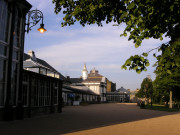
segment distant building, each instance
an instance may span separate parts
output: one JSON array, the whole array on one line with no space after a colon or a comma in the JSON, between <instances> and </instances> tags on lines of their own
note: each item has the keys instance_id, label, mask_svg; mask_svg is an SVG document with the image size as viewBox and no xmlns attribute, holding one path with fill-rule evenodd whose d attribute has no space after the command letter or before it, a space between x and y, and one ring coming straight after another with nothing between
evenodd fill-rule
<instances>
[{"instance_id":1,"label":"distant building","mask_svg":"<svg viewBox=\"0 0 180 135\"><path fill-rule=\"evenodd\" d=\"M133 91L130 91L130 102L131 102L135 103L139 101L139 98L136 97L136 93L140 90L138 89L137 89Z\"/></svg>"},{"instance_id":2,"label":"distant building","mask_svg":"<svg viewBox=\"0 0 180 135\"><path fill-rule=\"evenodd\" d=\"M111 92L116 91L116 83L114 83L110 81L107 79L107 92Z\"/></svg>"},{"instance_id":3,"label":"distant building","mask_svg":"<svg viewBox=\"0 0 180 135\"><path fill-rule=\"evenodd\" d=\"M90 103L94 103L98 101L98 95L90 90L88 87L84 86L75 86L63 85L62 93L62 97L63 99L64 105L80 105L80 103L86 102Z\"/></svg>"},{"instance_id":4,"label":"distant building","mask_svg":"<svg viewBox=\"0 0 180 135\"><path fill-rule=\"evenodd\" d=\"M126 89L122 87L118 89L115 91L123 93L130 94L130 90Z\"/></svg>"},{"instance_id":5,"label":"distant building","mask_svg":"<svg viewBox=\"0 0 180 135\"><path fill-rule=\"evenodd\" d=\"M72 82L71 86L77 86L84 87L84 86L91 90L94 93L98 95L99 95L100 99L101 102L105 102L106 100L107 83L108 81L108 89L110 90L115 89L113 88L116 86L112 85L113 87L111 87L112 82L106 80L108 80L108 79L100 74L99 74L98 70L97 70L94 68L91 70L89 74L88 75L88 71L85 64L84 65L82 72L82 76L79 78L70 78L71 83Z\"/></svg>"},{"instance_id":6,"label":"distant building","mask_svg":"<svg viewBox=\"0 0 180 135\"><path fill-rule=\"evenodd\" d=\"M129 90L126 90L126 89L122 87L113 92L108 92L106 93L107 101L110 102L129 102L130 100L130 94Z\"/></svg>"},{"instance_id":7,"label":"distant building","mask_svg":"<svg viewBox=\"0 0 180 135\"><path fill-rule=\"evenodd\" d=\"M98 73L98 69L97 71L95 68L91 70L89 74L88 73L87 69L85 64L84 63L84 67L82 71L82 76L79 78L70 78L70 79L72 83L71 85L74 86L84 86L88 87L91 91L98 95L99 95L101 101L104 102L106 101L106 97L105 96L107 83L106 82L106 78Z\"/></svg>"}]
</instances>

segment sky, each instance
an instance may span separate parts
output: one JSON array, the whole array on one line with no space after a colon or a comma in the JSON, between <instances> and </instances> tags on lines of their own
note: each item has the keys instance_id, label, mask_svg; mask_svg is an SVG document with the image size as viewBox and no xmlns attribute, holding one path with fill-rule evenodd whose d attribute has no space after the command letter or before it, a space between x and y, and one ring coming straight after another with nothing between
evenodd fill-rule
<instances>
[{"instance_id":1,"label":"sky","mask_svg":"<svg viewBox=\"0 0 180 135\"><path fill-rule=\"evenodd\" d=\"M125 25L123 24L119 26L113 26L112 27L113 23L107 24L104 23L103 27L99 27L96 25L90 25L83 27L77 22L73 26L61 27L61 23L63 20L63 13L55 14L54 11L54 5L52 4L52 0L27 0L32 6L31 10L37 9L43 12L45 28L48 30L45 33L41 34L36 30L40 27L40 21L36 26L32 27L32 29L29 33L25 35L25 46L24 50L26 54L30 50L34 50L36 57L37 57L46 61L58 71L65 76L69 76L72 78L77 78L81 76L82 70L85 63L89 73L91 69L96 68L100 74L108 78L112 82L116 83L116 88L125 87L123 88L134 90L137 88L140 88L141 83L146 76L150 75L153 81L155 79L155 75L153 72L155 68L152 66L156 61L155 57L154 59L151 52L149 57L150 65L148 71L138 74L134 71L121 69L121 67L130 56L137 54L139 55L161 45L163 43L164 43L170 40L164 37L163 41L152 39L144 40L142 44L139 48L135 48L135 47L132 41L128 41L128 37L120 37L120 34L124 31Z\"/></svg>"}]
</instances>

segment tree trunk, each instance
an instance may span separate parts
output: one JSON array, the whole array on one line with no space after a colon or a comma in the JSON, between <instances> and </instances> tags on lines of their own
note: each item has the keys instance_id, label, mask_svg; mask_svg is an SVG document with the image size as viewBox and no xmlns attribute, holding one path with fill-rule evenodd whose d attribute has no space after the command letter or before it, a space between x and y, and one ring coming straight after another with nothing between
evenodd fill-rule
<instances>
[{"instance_id":1,"label":"tree trunk","mask_svg":"<svg viewBox=\"0 0 180 135\"><path fill-rule=\"evenodd\" d=\"M151 109L152 107L152 96L151 98Z\"/></svg>"},{"instance_id":2,"label":"tree trunk","mask_svg":"<svg viewBox=\"0 0 180 135\"><path fill-rule=\"evenodd\" d=\"M172 104L172 90L170 90L170 98L169 107L171 110L173 105Z\"/></svg>"}]
</instances>

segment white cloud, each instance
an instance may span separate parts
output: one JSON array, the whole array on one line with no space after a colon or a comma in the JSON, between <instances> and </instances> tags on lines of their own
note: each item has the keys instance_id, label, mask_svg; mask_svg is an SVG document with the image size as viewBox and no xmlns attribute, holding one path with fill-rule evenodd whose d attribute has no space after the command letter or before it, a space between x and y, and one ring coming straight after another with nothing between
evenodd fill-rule
<instances>
[{"instance_id":1,"label":"white cloud","mask_svg":"<svg viewBox=\"0 0 180 135\"><path fill-rule=\"evenodd\" d=\"M48 46L39 48L38 51L37 55L42 58L48 61L54 66L61 71L61 67L64 66L64 67L73 66L73 64L82 63L86 62L87 63L106 63L101 65L102 69L106 69L111 68L115 70L116 69L120 69L121 66L125 61L130 56L134 54L142 54L143 51L148 51L158 45L161 42L158 40L151 39L144 41L142 46L136 49L135 50L134 44L124 37L119 37L118 32L120 32L116 29L112 28L112 25L107 25L107 27L100 28L96 26L79 29L72 30L70 29L59 31L49 30L46 35L43 36L50 38L55 36L57 37L56 42L56 44L51 44ZM69 37L69 40L63 40L64 37ZM59 43L57 43L57 42L61 40L62 38L63 42Z\"/></svg>"},{"instance_id":2,"label":"white cloud","mask_svg":"<svg viewBox=\"0 0 180 135\"><path fill-rule=\"evenodd\" d=\"M85 39L81 39L72 41L57 45L52 45L44 48L40 48L39 52L38 50L38 55L49 59L57 59L57 58L62 61L62 63L70 64L80 62L80 63L85 61L86 62L102 61L104 57L107 57L109 53L111 53L115 48L120 49L124 48L126 45L127 44L119 46L116 41L112 42L103 39L99 39L83 38Z\"/></svg>"},{"instance_id":3,"label":"white cloud","mask_svg":"<svg viewBox=\"0 0 180 135\"><path fill-rule=\"evenodd\" d=\"M48 14L55 12L54 11L54 7L56 7L52 4L52 0L27 0L32 6L32 10L36 9L37 7L37 9L42 11L43 13Z\"/></svg>"},{"instance_id":4,"label":"white cloud","mask_svg":"<svg viewBox=\"0 0 180 135\"><path fill-rule=\"evenodd\" d=\"M136 50L132 41L128 41L128 37L120 37L120 35L123 31L125 26L123 25L116 27L112 27L113 23L108 25L104 24L104 27L97 27L97 25L82 27L76 24L75 26L61 28L60 26L61 16L56 16L54 12L54 5L52 5L52 0L44 0L46 1L38 0L28 0L34 7L38 9L43 11L45 18L44 22L47 32L42 35L35 31L37 30L32 30L27 37L26 46L35 51L37 57L42 59L46 61L60 72L65 75L67 74L74 77L80 77L84 62L86 63L90 71L95 66L99 71L99 72L106 76L111 80L118 83L117 84L118 87L123 86L126 88L134 89L140 86L141 80L148 74L152 74L154 69L150 66L148 72L142 73L138 75L133 71L129 71L121 70L121 65L132 55L138 54L142 54L144 51L148 51L156 47L162 43L160 40L148 39L150 40L144 40L142 44L143 45L138 48ZM149 61L155 61L151 56ZM166 38L163 42L166 42L170 39Z\"/></svg>"}]
</instances>

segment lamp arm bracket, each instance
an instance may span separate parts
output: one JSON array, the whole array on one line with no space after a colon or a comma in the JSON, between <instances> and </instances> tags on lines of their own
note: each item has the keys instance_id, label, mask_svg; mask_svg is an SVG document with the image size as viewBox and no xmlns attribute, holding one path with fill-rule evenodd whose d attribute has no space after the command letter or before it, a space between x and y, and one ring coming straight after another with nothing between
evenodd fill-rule
<instances>
[{"instance_id":1,"label":"lamp arm bracket","mask_svg":"<svg viewBox=\"0 0 180 135\"><path fill-rule=\"evenodd\" d=\"M39 23L40 20L42 20L42 25L43 23L43 13L39 10L35 9L37 10L33 10L29 11L28 16L28 22L26 23L27 27L26 33L27 32L28 33L31 29L33 27L38 23Z\"/></svg>"}]
</instances>

